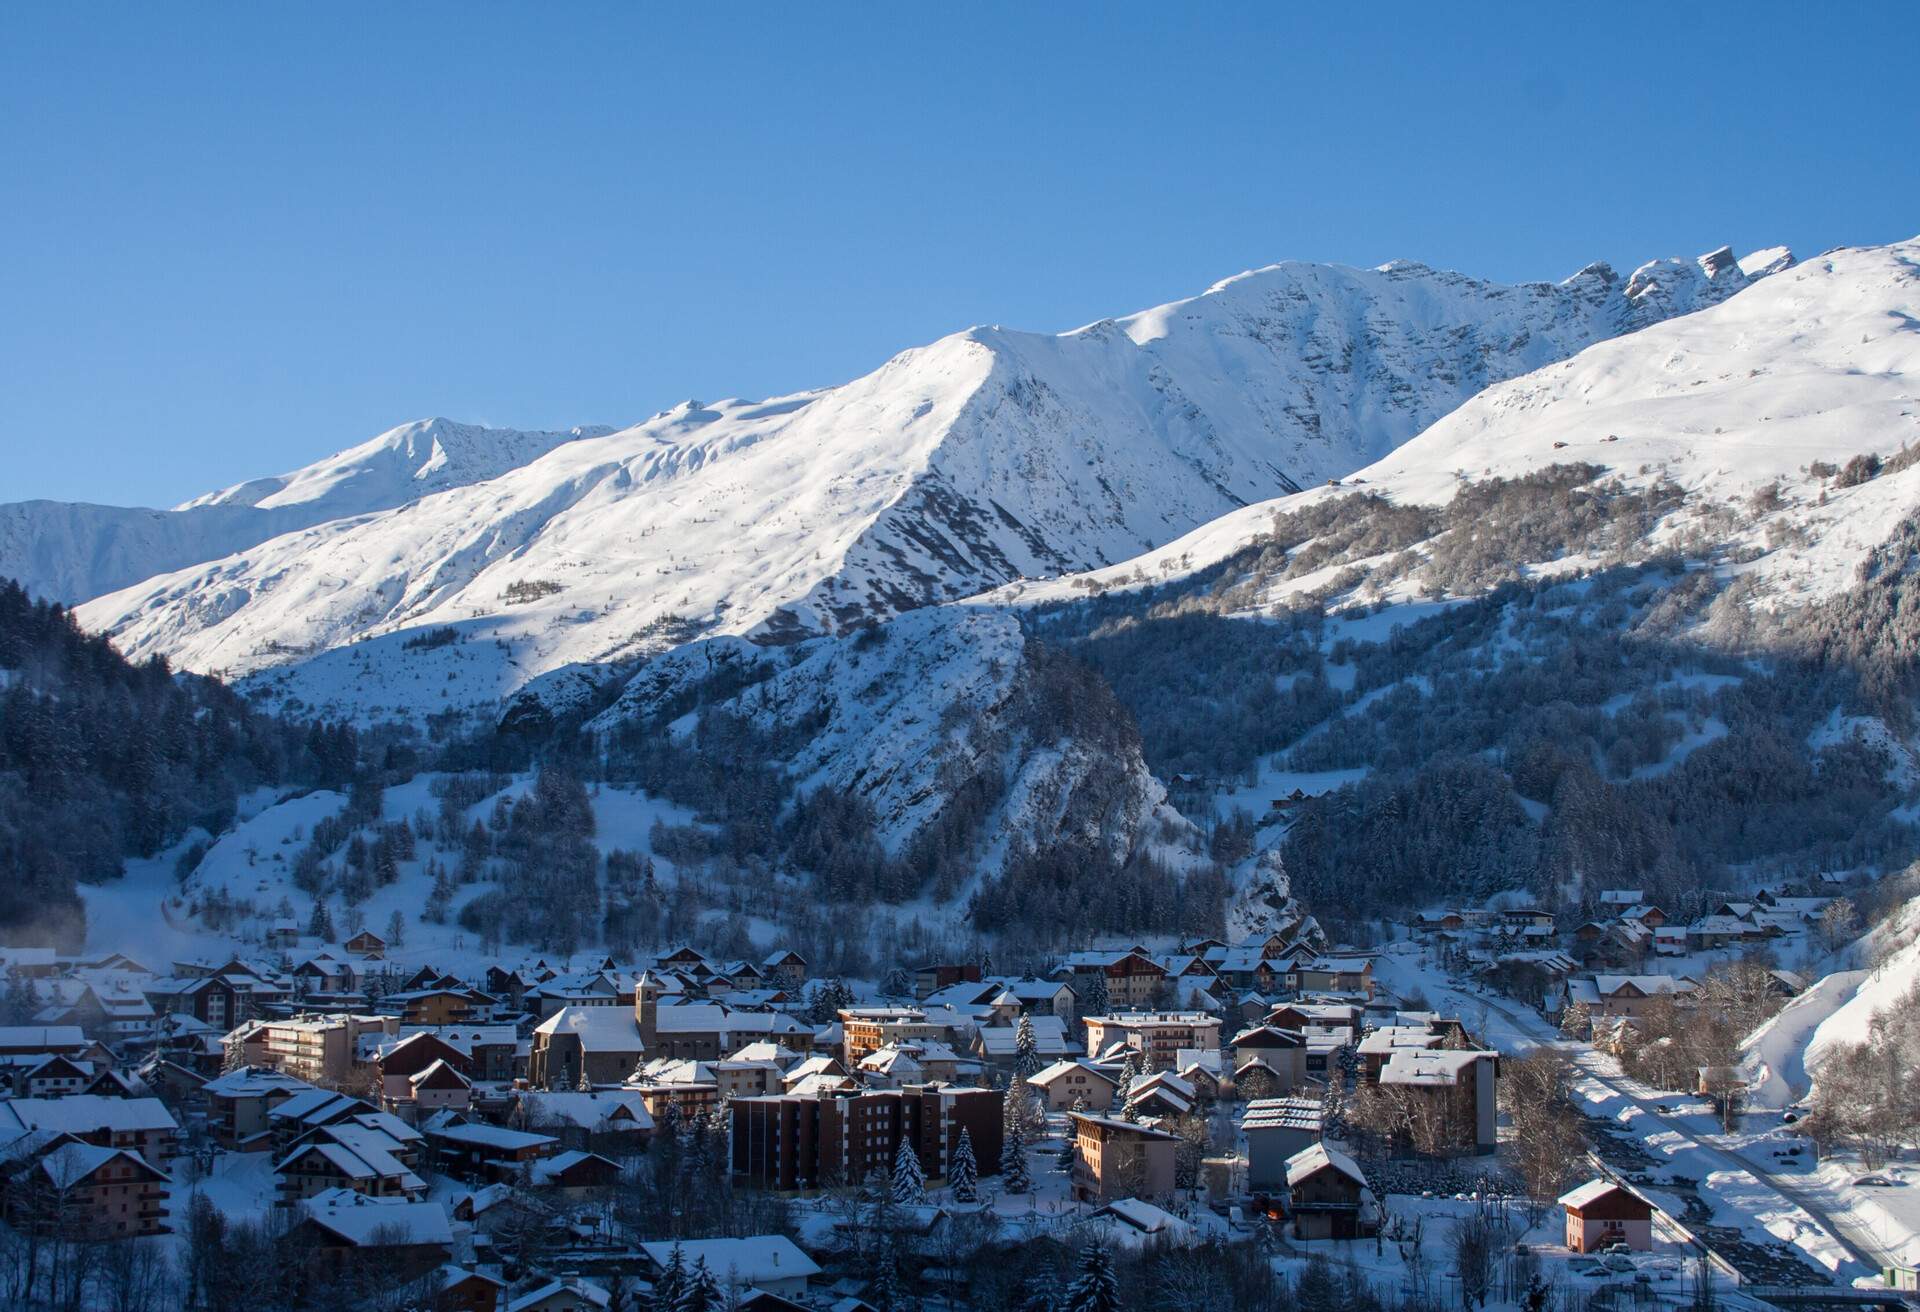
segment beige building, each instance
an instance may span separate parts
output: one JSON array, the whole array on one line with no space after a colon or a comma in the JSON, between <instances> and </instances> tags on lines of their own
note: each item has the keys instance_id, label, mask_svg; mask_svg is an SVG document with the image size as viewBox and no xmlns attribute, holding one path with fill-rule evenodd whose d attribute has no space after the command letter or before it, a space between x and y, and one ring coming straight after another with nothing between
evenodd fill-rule
<instances>
[{"instance_id":1,"label":"beige building","mask_svg":"<svg viewBox=\"0 0 1920 1312\"><path fill-rule=\"evenodd\" d=\"M1181 1049L1219 1050L1221 1021L1211 1014L1200 1012L1168 1012L1094 1016L1086 1017L1089 1058L1099 1058L1117 1043L1144 1054L1153 1070L1163 1070L1176 1067Z\"/></svg>"},{"instance_id":2,"label":"beige building","mask_svg":"<svg viewBox=\"0 0 1920 1312\"><path fill-rule=\"evenodd\" d=\"M1179 1140L1172 1134L1115 1118L1072 1113L1077 1159L1070 1178L1075 1199L1101 1204L1128 1197L1149 1200L1171 1196L1175 1188L1175 1158Z\"/></svg>"},{"instance_id":3,"label":"beige building","mask_svg":"<svg viewBox=\"0 0 1920 1312\"><path fill-rule=\"evenodd\" d=\"M370 1075L372 1068L359 1064L359 1040L365 1036L392 1038L398 1035L400 1021L397 1016L343 1015L317 1018L259 1022L243 1040L245 1059L251 1064L267 1067L320 1087L342 1089Z\"/></svg>"}]
</instances>

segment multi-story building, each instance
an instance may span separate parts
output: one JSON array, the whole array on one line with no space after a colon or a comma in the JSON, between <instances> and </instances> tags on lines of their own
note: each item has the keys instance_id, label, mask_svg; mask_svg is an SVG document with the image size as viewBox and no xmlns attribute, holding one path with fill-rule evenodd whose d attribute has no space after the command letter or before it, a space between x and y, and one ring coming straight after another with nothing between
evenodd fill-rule
<instances>
[{"instance_id":1,"label":"multi-story building","mask_svg":"<svg viewBox=\"0 0 1920 1312\"><path fill-rule=\"evenodd\" d=\"M1086 1017L1089 1058L1099 1059L1117 1044L1142 1052L1154 1070L1174 1068L1181 1049L1219 1050L1221 1021L1218 1017L1202 1012L1163 1012Z\"/></svg>"},{"instance_id":2,"label":"multi-story building","mask_svg":"<svg viewBox=\"0 0 1920 1312\"><path fill-rule=\"evenodd\" d=\"M266 1066L320 1087L341 1088L371 1075L371 1068L360 1063L362 1037L397 1037L400 1023L398 1016L341 1015L258 1023L243 1039L243 1054L250 1063Z\"/></svg>"},{"instance_id":3,"label":"multi-story building","mask_svg":"<svg viewBox=\"0 0 1920 1312\"><path fill-rule=\"evenodd\" d=\"M911 1143L928 1177L945 1178L963 1129L969 1136L978 1172L983 1176L998 1173L1005 1097L999 1090L914 1086L901 1089L861 1091L822 1097L783 1095L736 1099L732 1102L732 1170L747 1185L780 1190L812 1189L890 1173L902 1139Z\"/></svg>"},{"instance_id":4,"label":"multi-story building","mask_svg":"<svg viewBox=\"0 0 1920 1312\"><path fill-rule=\"evenodd\" d=\"M875 1006L842 1009L838 1014L843 1030L842 1062L850 1069L871 1053L891 1044L941 1040L945 1034L945 1026L929 1021L925 1012L915 1008Z\"/></svg>"},{"instance_id":5,"label":"multi-story building","mask_svg":"<svg viewBox=\"0 0 1920 1312\"><path fill-rule=\"evenodd\" d=\"M1071 1173L1072 1194L1078 1200L1102 1204L1124 1196L1146 1200L1171 1196L1175 1187L1175 1158L1179 1140L1175 1135L1122 1119L1070 1112L1069 1117L1074 1129L1077 1158Z\"/></svg>"}]
</instances>

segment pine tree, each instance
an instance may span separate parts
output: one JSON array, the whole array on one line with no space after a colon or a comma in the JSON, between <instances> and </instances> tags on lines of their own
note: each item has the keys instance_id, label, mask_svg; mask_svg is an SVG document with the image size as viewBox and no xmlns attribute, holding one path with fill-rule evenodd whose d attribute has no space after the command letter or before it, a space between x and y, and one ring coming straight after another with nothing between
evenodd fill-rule
<instances>
[{"instance_id":1,"label":"pine tree","mask_svg":"<svg viewBox=\"0 0 1920 1312\"><path fill-rule=\"evenodd\" d=\"M1014 1072L1023 1080L1029 1079L1043 1068L1038 1054L1036 1040L1030 1016L1022 1014L1016 1031Z\"/></svg>"},{"instance_id":2,"label":"pine tree","mask_svg":"<svg viewBox=\"0 0 1920 1312\"><path fill-rule=\"evenodd\" d=\"M325 899L317 899L314 904L307 931L309 935L323 942L332 942L335 932L330 911Z\"/></svg>"},{"instance_id":3,"label":"pine tree","mask_svg":"<svg viewBox=\"0 0 1920 1312\"><path fill-rule=\"evenodd\" d=\"M870 1300L878 1312L897 1312L905 1305L898 1279L898 1259L890 1234L874 1258L875 1271L873 1281L869 1288Z\"/></svg>"},{"instance_id":4,"label":"pine tree","mask_svg":"<svg viewBox=\"0 0 1920 1312\"><path fill-rule=\"evenodd\" d=\"M702 1256L697 1261L677 1302L674 1312L724 1312L725 1304L716 1279Z\"/></svg>"},{"instance_id":5,"label":"pine tree","mask_svg":"<svg viewBox=\"0 0 1920 1312\"><path fill-rule=\"evenodd\" d=\"M973 1203L978 1201L978 1167L969 1130L963 1126L949 1166L948 1177L953 1198L956 1202Z\"/></svg>"},{"instance_id":6,"label":"pine tree","mask_svg":"<svg viewBox=\"0 0 1920 1312\"><path fill-rule=\"evenodd\" d=\"M1070 1174L1078 1164L1079 1160L1076 1135L1070 1128L1063 1140L1058 1156L1056 1170Z\"/></svg>"},{"instance_id":7,"label":"pine tree","mask_svg":"<svg viewBox=\"0 0 1920 1312\"><path fill-rule=\"evenodd\" d=\"M595 1087L585 1068L584 1060L575 1086L576 1092L591 1093Z\"/></svg>"},{"instance_id":8,"label":"pine tree","mask_svg":"<svg viewBox=\"0 0 1920 1312\"><path fill-rule=\"evenodd\" d=\"M891 1198L896 1205L919 1205L925 1201L925 1177L918 1158L909 1139L903 1135L897 1148L893 1171Z\"/></svg>"},{"instance_id":9,"label":"pine tree","mask_svg":"<svg viewBox=\"0 0 1920 1312\"><path fill-rule=\"evenodd\" d=\"M1032 1192L1032 1182L1026 1159L1024 1126L1020 1117L1010 1115L1006 1124L1000 1163L1003 1192L1013 1196Z\"/></svg>"},{"instance_id":10,"label":"pine tree","mask_svg":"<svg viewBox=\"0 0 1920 1312\"><path fill-rule=\"evenodd\" d=\"M1061 1293L1054 1278L1045 1271L1037 1274L1027 1282L1019 1312L1060 1312L1061 1302Z\"/></svg>"},{"instance_id":11,"label":"pine tree","mask_svg":"<svg viewBox=\"0 0 1920 1312\"><path fill-rule=\"evenodd\" d=\"M1082 1249L1077 1275L1068 1288L1062 1304L1062 1312L1118 1312L1120 1303L1117 1279L1112 1259L1105 1247L1096 1242L1090 1242Z\"/></svg>"},{"instance_id":12,"label":"pine tree","mask_svg":"<svg viewBox=\"0 0 1920 1312\"><path fill-rule=\"evenodd\" d=\"M1081 1016L1098 1016L1106 1014L1111 1005L1109 991L1104 972L1096 970L1085 986L1085 992L1081 999Z\"/></svg>"},{"instance_id":13,"label":"pine tree","mask_svg":"<svg viewBox=\"0 0 1920 1312\"><path fill-rule=\"evenodd\" d=\"M688 1276L681 1245L675 1243L663 1268L652 1289L652 1302L655 1312L676 1312L680 1299L688 1286Z\"/></svg>"}]
</instances>

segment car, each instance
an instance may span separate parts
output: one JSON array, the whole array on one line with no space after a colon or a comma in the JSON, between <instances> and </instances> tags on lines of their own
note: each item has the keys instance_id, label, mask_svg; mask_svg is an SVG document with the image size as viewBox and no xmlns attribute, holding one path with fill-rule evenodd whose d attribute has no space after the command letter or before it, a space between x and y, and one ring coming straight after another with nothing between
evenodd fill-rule
<instances>
[{"instance_id":1,"label":"car","mask_svg":"<svg viewBox=\"0 0 1920 1312\"><path fill-rule=\"evenodd\" d=\"M1854 1179L1852 1183L1857 1187L1876 1187L1881 1188L1894 1187L1896 1182L1886 1176L1875 1174L1868 1174Z\"/></svg>"},{"instance_id":2,"label":"car","mask_svg":"<svg viewBox=\"0 0 1920 1312\"><path fill-rule=\"evenodd\" d=\"M1630 1258L1616 1254L1610 1254L1603 1259L1602 1265L1609 1271L1616 1273L1626 1273L1634 1270L1634 1264Z\"/></svg>"},{"instance_id":3,"label":"car","mask_svg":"<svg viewBox=\"0 0 1920 1312\"><path fill-rule=\"evenodd\" d=\"M1606 1246L1600 1250L1603 1254L1612 1255L1622 1255L1630 1253L1632 1250L1629 1244L1625 1242L1616 1242Z\"/></svg>"},{"instance_id":4,"label":"car","mask_svg":"<svg viewBox=\"0 0 1920 1312\"><path fill-rule=\"evenodd\" d=\"M1670 1115L1674 1114L1674 1109L1669 1103L1659 1103L1655 1105L1654 1110L1661 1115Z\"/></svg>"}]
</instances>

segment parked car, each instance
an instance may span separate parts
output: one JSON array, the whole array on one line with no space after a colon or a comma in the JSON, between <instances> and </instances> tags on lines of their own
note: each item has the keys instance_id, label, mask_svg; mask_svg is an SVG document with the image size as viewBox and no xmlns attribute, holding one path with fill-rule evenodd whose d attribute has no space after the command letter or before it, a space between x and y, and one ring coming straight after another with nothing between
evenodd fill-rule
<instances>
[{"instance_id":1,"label":"parked car","mask_svg":"<svg viewBox=\"0 0 1920 1312\"><path fill-rule=\"evenodd\" d=\"M1857 1187L1895 1187L1897 1182L1886 1176L1875 1174L1868 1174L1854 1179L1852 1183Z\"/></svg>"}]
</instances>

